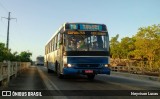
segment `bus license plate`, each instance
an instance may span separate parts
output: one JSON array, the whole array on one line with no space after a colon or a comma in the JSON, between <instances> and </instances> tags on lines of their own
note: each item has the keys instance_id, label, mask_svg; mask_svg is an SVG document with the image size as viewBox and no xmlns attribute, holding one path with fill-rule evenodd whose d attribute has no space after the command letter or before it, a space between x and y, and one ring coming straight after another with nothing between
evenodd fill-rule
<instances>
[{"instance_id":1,"label":"bus license plate","mask_svg":"<svg viewBox=\"0 0 160 99\"><path fill-rule=\"evenodd\" d=\"M87 73L93 73L93 70L85 70L85 73L89 74Z\"/></svg>"}]
</instances>

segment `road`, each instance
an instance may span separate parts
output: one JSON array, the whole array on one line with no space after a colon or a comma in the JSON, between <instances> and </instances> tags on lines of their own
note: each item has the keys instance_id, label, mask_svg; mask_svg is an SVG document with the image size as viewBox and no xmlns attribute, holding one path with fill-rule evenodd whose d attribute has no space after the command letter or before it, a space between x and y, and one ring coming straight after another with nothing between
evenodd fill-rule
<instances>
[{"instance_id":1,"label":"road","mask_svg":"<svg viewBox=\"0 0 160 99\"><path fill-rule=\"evenodd\" d=\"M99 98L104 99L102 98L122 99L126 99L130 98L134 99L136 98L140 99L141 98L150 99L152 98L157 99L160 97L146 96L133 96L131 97L127 96L123 97L122 98L123 94L122 92L122 96L114 96L116 97L111 96L116 94L121 95L121 92L126 90L134 90L132 91L139 90L157 90L157 93L158 91L160 95L160 82L141 80L134 79L132 78L122 77L118 75L96 75L95 79L93 81L89 81L86 76L68 76L63 79L61 79L57 78L56 74L47 72L47 68L43 66L32 66L27 70L22 73L24 74L22 74L16 78L12 79L10 83L8 88L4 88L7 90L43 90L47 92L45 93L49 92L46 90L53 90L50 92L63 94L62 96L58 94L55 94L58 96L48 96L47 99L60 99L58 98L65 99L71 99L69 98L76 99L74 98L83 99L95 99ZM102 95L103 93L102 89L103 90L111 90L107 93L112 94L109 96L105 96L105 95L95 97L96 95L95 93L95 96L90 96L86 95L89 94L86 92L91 92L95 91L100 92L102 91ZM43 97L32 97L32 98L37 99L41 99ZM69 95L68 96L64 96L68 91ZM79 91L78 96L77 95L76 91ZM8 97L7 99L12 99L14 98ZM18 97L17 97L16 99L22 99ZM31 99L31 98L25 97L27 99ZM104 94L108 94L106 93L108 92L104 92ZM55 90L57 91L52 91ZM69 94L72 93L74 94ZM3 98L5 99L4 97L1 98Z\"/></svg>"},{"instance_id":2,"label":"road","mask_svg":"<svg viewBox=\"0 0 160 99\"><path fill-rule=\"evenodd\" d=\"M66 77L63 79L61 79L57 78L56 74L52 73L49 73L48 75L46 67L38 67L38 71L39 71L41 76L44 75L52 82L52 86L53 84L56 90L57 87L59 90L160 90L160 86L159 82L145 81L141 80L137 80L129 78L116 76L108 75L96 75L94 81L90 81L84 76L72 76Z\"/></svg>"}]
</instances>

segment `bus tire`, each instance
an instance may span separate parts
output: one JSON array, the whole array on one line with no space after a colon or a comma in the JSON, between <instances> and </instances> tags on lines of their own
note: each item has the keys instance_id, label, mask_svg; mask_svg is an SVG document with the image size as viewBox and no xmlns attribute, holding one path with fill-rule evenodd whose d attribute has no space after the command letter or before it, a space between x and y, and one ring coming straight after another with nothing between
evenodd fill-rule
<instances>
[{"instance_id":1,"label":"bus tire","mask_svg":"<svg viewBox=\"0 0 160 99\"><path fill-rule=\"evenodd\" d=\"M49 68L48 71L48 73L51 73L52 72Z\"/></svg>"},{"instance_id":2,"label":"bus tire","mask_svg":"<svg viewBox=\"0 0 160 99\"><path fill-rule=\"evenodd\" d=\"M57 63L57 77L61 79L63 78L63 74L60 73L60 65L61 64Z\"/></svg>"},{"instance_id":3,"label":"bus tire","mask_svg":"<svg viewBox=\"0 0 160 99\"><path fill-rule=\"evenodd\" d=\"M95 74L90 74L92 75L87 75L88 79L89 80L93 80L95 76Z\"/></svg>"},{"instance_id":4,"label":"bus tire","mask_svg":"<svg viewBox=\"0 0 160 99\"><path fill-rule=\"evenodd\" d=\"M56 60L55 65L55 69L54 71L57 75L57 70L58 62Z\"/></svg>"}]
</instances>

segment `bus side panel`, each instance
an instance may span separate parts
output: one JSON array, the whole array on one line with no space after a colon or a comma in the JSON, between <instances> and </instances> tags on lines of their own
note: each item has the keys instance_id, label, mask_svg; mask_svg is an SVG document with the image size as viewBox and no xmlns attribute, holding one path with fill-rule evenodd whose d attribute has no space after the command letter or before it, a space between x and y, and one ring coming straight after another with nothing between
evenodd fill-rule
<instances>
[{"instance_id":1,"label":"bus side panel","mask_svg":"<svg viewBox=\"0 0 160 99\"><path fill-rule=\"evenodd\" d=\"M46 58L45 63L48 69L55 71L55 64L54 53L56 52L53 52L49 53L47 56L46 54Z\"/></svg>"}]
</instances>

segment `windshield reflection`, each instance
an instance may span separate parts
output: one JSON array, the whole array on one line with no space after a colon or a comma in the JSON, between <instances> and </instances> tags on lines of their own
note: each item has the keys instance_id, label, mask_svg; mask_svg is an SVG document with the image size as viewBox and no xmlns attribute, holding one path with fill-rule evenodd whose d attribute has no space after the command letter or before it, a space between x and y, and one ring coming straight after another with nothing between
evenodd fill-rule
<instances>
[{"instance_id":1,"label":"windshield reflection","mask_svg":"<svg viewBox=\"0 0 160 99\"><path fill-rule=\"evenodd\" d=\"M66 36L65 44L66 46L65 50L68 51L107 51L107 43L108 37L105 35L72 35L74 34L70 35L69 34L64 36Z\"/></svg>"}]
</instances>

